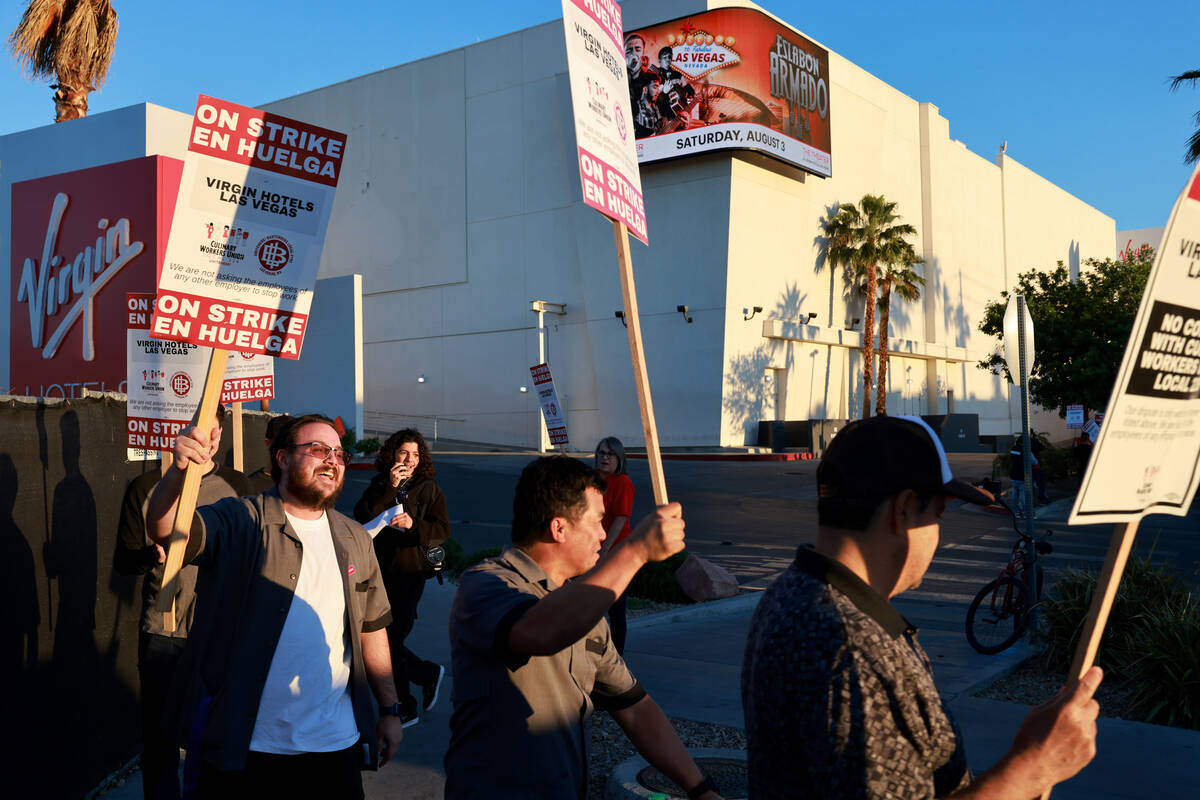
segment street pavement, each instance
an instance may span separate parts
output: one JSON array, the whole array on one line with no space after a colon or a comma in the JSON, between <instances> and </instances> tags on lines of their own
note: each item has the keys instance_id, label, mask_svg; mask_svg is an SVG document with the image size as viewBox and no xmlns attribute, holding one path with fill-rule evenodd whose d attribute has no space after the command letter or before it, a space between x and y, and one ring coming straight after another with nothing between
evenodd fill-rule
<instances>
[{"instance_id":1,"label":"street pavement","mask_svg":"<svg viewBox=\"0 0 1200 800\"><path fill-rule=\"evenodd\" d=\"M741 728L740 667L748 623L761 589L791 561L796 546L815 534L815 462L754 463L667 462L668 486L686 510L689 549L728 567L747 588L739 597L632 619L626 655L632 669L669 716ZM997 656L982 656L969 648L962 630L966 607L978 588L1001 571L1016 538L1006 518L965 507L949 508L942 523L942 545L923 584L895 601L895 605L920 631L920 640L930 657L939 689L963 729L971 767L979 773L1004 755L1029 707L976 697L972 693L1016 667L1030 653L1025 640ZM1200 791L1195 765L1200 756L1200 732L1104 718L1099 721L1098 756L1082 773L1054 790L1054 798L1196 798ZM519 453L435 452L440 482L450 499L455 534L469 551L506 542L512 482L532 454ZM436 707L406 732L405 743L393 763L364 777L367 798L441 798L443 782L442 761L449 739L449 674ZM1103 561L1111 526L1066 527L1070 499L1066 498L1039 510L1039 527L1052 529L1055 553L1045 559L1049 579L1066 566L1093 566ZM1194 507L1189 518L1149 517L1142 523L1139 548L1195 580L1200 509ZM417 654L449 665L447 621L454 588L430 582L409 644ZM951 455L953 470L964 477L981 477L990 471L990 457ZM630 461L640 500L634 514L650 509L648 476L642 463ZM106 800L132 800L142 795L137 773L103 795ZM371 473L353 472L342 503L353 504Z\"/></svg>"}]
</instances>

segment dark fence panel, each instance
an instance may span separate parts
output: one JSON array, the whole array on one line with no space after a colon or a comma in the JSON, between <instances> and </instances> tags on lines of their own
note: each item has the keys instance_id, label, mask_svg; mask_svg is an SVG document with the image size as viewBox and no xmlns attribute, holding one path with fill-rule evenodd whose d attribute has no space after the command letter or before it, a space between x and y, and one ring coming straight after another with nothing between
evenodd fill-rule
<instances>
[{"instance_id":1,"label":"dark fence panel","mask_svg":"<svg viewBox=\"0 0 1200 800\"><path fill-rule=\"evenodd\" d=\"M158 462L126 462L124 401L109 396L43 403L24 398L5 398L0 404L0 697L3 739L0 745L0 774L4 775L6 797L81 797L105 777L139 752L137 650L140 579L118 575L112 567L119 507L127 482L146 470L159 470ZM265 464L265 415L245 415L246 472ZM231 464L231 425L226 424L219 460Z\"/></svg>"}]
</instances>

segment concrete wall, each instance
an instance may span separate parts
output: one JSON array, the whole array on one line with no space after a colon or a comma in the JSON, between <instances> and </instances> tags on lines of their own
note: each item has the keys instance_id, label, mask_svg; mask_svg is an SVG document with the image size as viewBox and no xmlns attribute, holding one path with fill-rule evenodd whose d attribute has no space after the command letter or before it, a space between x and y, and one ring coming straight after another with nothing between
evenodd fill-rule
<instances>
[{"instance_id":1,"label":"concrete wall","mask_svg":"<svg viewBox=\"0 0 1200 800\"><path fill-rule=\"evenodd\" d=\"M271 412L285 412L295 415L313 412L324 414L332 418L341 417L347 428L353 428L360 436L363 431L363 371L361 275L351 275L317 281L307 331L299 360L275 359L275 398L270 402Z\"/></svg>"}]
</instances>

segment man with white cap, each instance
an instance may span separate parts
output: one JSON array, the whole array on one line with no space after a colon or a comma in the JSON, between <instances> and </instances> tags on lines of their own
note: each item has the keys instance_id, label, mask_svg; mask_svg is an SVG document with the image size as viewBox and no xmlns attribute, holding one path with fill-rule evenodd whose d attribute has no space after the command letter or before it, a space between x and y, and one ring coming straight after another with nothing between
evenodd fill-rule
<instances>
[{"instance_id":1,"label":"man with white cap","mask_svg":"<svg viewBox=\"0 0 1200 800\"><path fill-rule=\"evenodd\" d=\"M800 546L794 563L769 587L757 607L748 636L742 678L751 798L934 798L1031 798L1080 771L1094 756L1098 706L1092 697L1103 676L1098 667L1027 715L1008 754L994 767L972 780L960 731L939 698L927 657L917 641L916 630L888 603L891 598L920 584L938 545L940 517L950 497L982 505L993 501L989 494L953 477L937 435L919 418L881 416L849 423L830 444L818 469L818 534L815 547Z\"/></svg>"}]
</instances>

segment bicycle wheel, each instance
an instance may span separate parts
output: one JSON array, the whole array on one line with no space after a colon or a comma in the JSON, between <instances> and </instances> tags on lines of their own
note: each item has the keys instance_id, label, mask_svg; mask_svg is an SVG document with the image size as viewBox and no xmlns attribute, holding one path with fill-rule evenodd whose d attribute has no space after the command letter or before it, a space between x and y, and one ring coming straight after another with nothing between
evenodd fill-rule
<instances>
[{"instance_id":1,"label":"bicycle wheel","mask_svg":"<svg viewBox=\"0 0 1200 800\"><path fill-rule=\"evenodd\" d=\"M1006 575L991 581L981 589L969 606L966 617L966 635L968 642L976 651L986 655L996 654L1010 647L1021 635L1024 629L1027 607L1024 588L1014 577Z\"/></svg>"}]
</instances>

